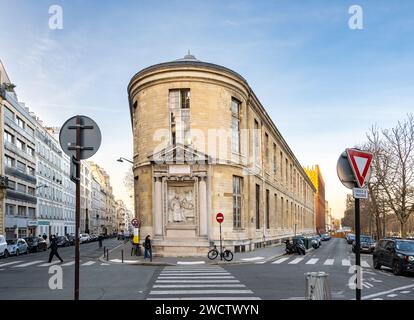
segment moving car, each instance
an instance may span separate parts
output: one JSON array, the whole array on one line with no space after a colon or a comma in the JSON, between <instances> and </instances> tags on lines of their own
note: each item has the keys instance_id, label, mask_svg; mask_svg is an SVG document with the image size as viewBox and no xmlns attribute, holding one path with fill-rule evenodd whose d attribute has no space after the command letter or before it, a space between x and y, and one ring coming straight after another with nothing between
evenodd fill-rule
<instances>
[{"instance_id":1,"label":"moving car","mask_svg":"<svg viewBox=\"0 0 414 320\"><path fill-rule=\"evenodd\" d=\"M324 241L328 241L332 238L331 237L329 233L324 233L319 236L321 236L321 240Z\"/></svg>"},{"instance_id":2,"label":"moving car","mask_svg":"<svg viewBox=\"0 0 414 320\"><path fill-rule=\"evenodd\" d=\"M7 243L4 236L2 235L0 235L0 257L3 257L7 258L9 254L8 250L7 249Z\"/></svg>"},{"instance_id":3,"label":"moving car","mask_svg":"<svg viewBox=\"0 0 414 320\"><path fill-rule=\"evenodd\" d=\"M360 235L360 252L366 252L371 253L374 251L375 247L375 242L371 236ZM354 242L353 240L352 247L352 252L355 252L356 244L355 240Z\"/></svg>"},{"instance_id":4,"label":"moving car","mask_svg":"<svg viewBox=\"0 0 414 320\"><path fill-rule=\"evenodd\" d=\"M348 234L346 239L348 244L352 244L353 242L354 240L355 242L355 234L350 234L352 233Z\"/></svg>"},{"instance_id":5,"label":"moving car","mask_svg":"<svg viewBox=\"0 0 414 320\"><path fill-rule=\"evenodd\" d=\"M43 238L39 237L28 237L24 238L28 246L28 250L29 252L33 252L46 251L47 249L47 244L45 240Z\"/></svg>"},{"instance_id":6,"label":"moving car","mask_svg":"<svg viewBox=\"0 0 414 320\"><path fill-rule=\"evenodd\" d=\"M67 237L65 236L58 236L56 240L56 243L58 247L65 247L70 246L70 243Z\"/></svg>"},{"instance_id":7,"label":"moving car","mask_svg":"<svg viewBox=\"0 0 414 320\"><path fill-rule=\"evenodd\" d=\"M23 238L19 238L16 240L7 240L7 249L9 254L18 256L19 254L26 253L26 255L29 251L28 250L28 246L26 242Z\"/></svg>"},{"instance_id":8,"label":"moving car","mask_svg":"<svg viewBox=\"0 0 414 320\"><path fill-rule=\"evenodd\" d=\"M390 267L395 275L400 275L404 272L414 272L414 240L403 239L397 238L386 238L380 240L377 244L373 253L373 263L375 269L379 269L383 266Z\"/></svg>"}]
</instances>

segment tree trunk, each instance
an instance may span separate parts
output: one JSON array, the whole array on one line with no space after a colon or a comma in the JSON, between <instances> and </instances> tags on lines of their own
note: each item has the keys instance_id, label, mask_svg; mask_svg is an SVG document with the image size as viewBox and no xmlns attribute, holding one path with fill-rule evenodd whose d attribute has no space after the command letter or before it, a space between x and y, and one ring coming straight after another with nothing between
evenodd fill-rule
<instances>
[{"instance_id":1,"label":"tree trunk","mask_svg":"<svg viewBox=\"0 0 414 320\"><path fill-rule=\"evenodd\" d=\"M402 238L406 238L406 224L404 222L400 221L400 228L401 236Z\"/></svg>"}]
</instances>

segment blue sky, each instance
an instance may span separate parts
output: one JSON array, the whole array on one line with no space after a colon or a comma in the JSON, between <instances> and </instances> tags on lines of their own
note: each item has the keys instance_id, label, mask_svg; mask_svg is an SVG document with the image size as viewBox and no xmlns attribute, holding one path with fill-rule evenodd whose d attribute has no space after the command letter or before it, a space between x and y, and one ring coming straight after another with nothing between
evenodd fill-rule
<instances>
[{"instance_id":1,"label":"blue sky","mask_svg":"<svg viewBox=\"0 0 414 320\"><path fill-rule=\"evenodd\" d=\"M149 65L182 57L189 49L198 59L223 65L236 71L245 77L302 164L307 165L319 163L326 183L326 195L334 214L338 217L343 213L346 190L340 183L336 175L336 160L344 149L364 141L366 131L374 122L383 127L390 127L414 109L414 18L414 1L357 1L304 1L146 1L72 0L62 1L0 0L0 58L4 64L21 100L49 125L60 125L69 117L78 113L89 115L97 121L101 128L104 140L100 150L92 159L105 168L110 175L116 194L125 199L122 180L129 166L114 161L120 156L132 158L132 133L130 125L126 87L133 74ZM348 26L348 8L353 4L361 5L364 13L364 30L351 30ZM63 30L50 30L48 26L50 5L61 5L63 9Z\"/></svg>"}]
</instances>

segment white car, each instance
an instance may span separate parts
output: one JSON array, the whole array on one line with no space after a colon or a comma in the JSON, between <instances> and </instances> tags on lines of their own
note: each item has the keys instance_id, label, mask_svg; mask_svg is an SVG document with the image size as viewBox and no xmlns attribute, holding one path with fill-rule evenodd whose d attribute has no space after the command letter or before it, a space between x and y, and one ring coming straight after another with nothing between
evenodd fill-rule
<instances>
[{"instance_id":1,"label":"white car","mask_svg":"<svg viewBox=\"0 0 414 320\"><path fill-rule=\"evenodd\" d=\"M8 247L7 248L9 254L18 256L20 254L24 253L28 254L28 246L25 240L21 238L16 239L18 240L7 240Z\"/></svg>"},{"instance_id":2,"label":"white car","mask_svg":"<svg viewBox=\"0 0 414 320\"><path fill-rule=\"evenodd\" d=\"M80 243L88 242L90 239L90 238L89 234L84 233L79 235L80 239Z\"/></svg>"},{"instance_id":3,"label":"white car","mask_svg":"<svg viewBox=\"0 0 414 320\"><path fill-rule=\"evenodd\" d=\"M6 259L9 255L9 251L8 253L7 246L8 246L4 236L2 235L0 235L0 257L5 257Z\"/></svg>"}]
</instances>

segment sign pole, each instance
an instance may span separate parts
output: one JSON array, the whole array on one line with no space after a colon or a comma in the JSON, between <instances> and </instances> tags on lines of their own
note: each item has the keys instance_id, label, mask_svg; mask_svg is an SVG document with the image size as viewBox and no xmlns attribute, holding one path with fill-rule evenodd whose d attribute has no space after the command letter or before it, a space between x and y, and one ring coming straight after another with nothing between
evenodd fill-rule
<instances>
[{"instance_id":1,"label":"sign pole","mask_svg":"<svg viewBox=\"0 0 414 320\"><path fill-rule=\"evenodd\" d=\"M75 243L75 277L74 298L75 300L79 300L79 278L80 256L79 238L80 220L80 157L81 135L81 120L79 116L77 116L76 121L77 128L76 129L76 155L75 159L76 163L76 214L75 212L76 218Z\"/></svg>"},{"instance_id":2,"label":"sign pole","mask_svg":"<svg viewBox=\"0 0 414 320\"><path fill-rule=\"evenodd\" d=\"M357 279L356 288L356 300L361 300L361 287L362 283L360 283L362 279L361 278L362 274L360 256L360 232L361 234L360 225L360 200L359 198L355 198L355 246L356 268Z\"/></svg>"},{"instance_id":3,"label":"sign pole","mask_svg":"<svg viewBox=\"0 0 414 320\"><path fill-rule=\"evenodd\" d=\"M219 223L220 229L220 260L223 260L223 255L222 240L222 236L221 223Z\"/></svg>"}]
</instances>

